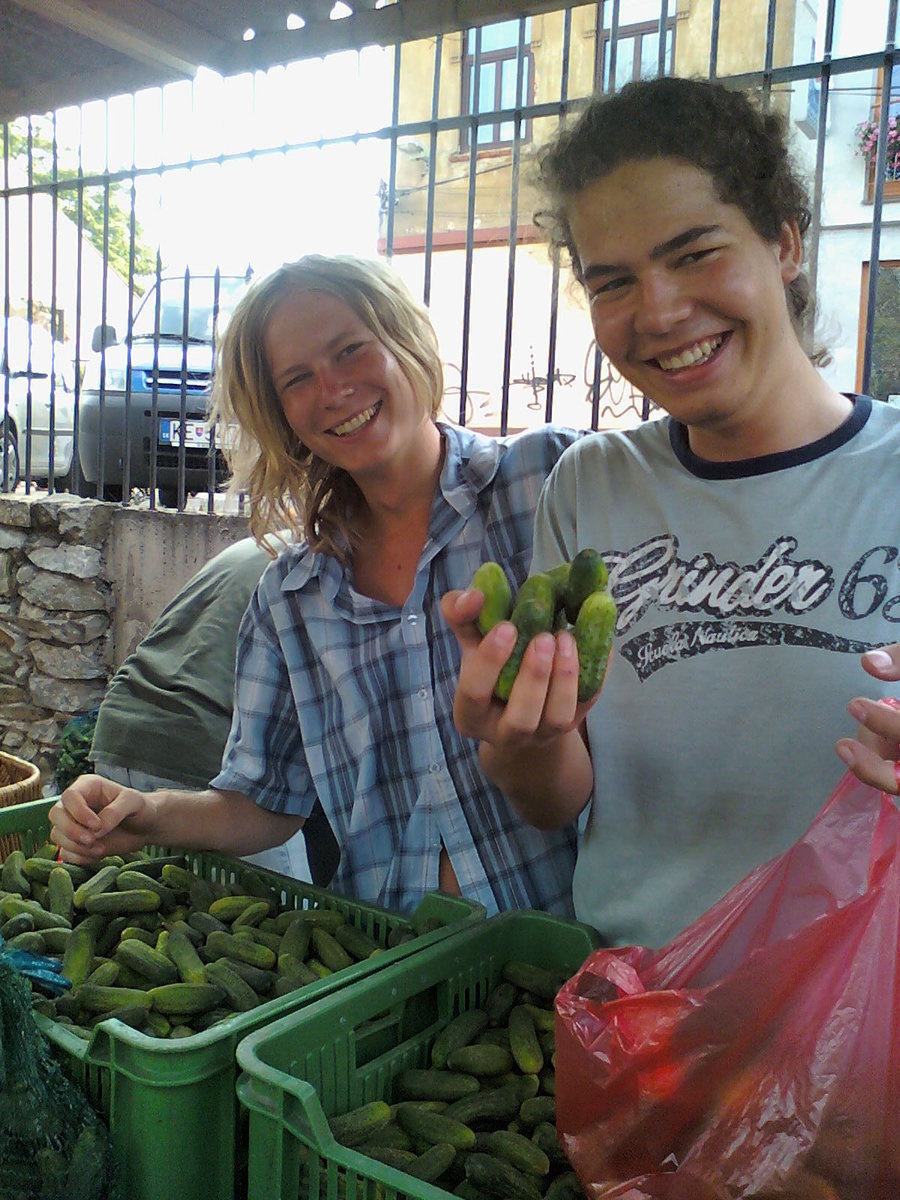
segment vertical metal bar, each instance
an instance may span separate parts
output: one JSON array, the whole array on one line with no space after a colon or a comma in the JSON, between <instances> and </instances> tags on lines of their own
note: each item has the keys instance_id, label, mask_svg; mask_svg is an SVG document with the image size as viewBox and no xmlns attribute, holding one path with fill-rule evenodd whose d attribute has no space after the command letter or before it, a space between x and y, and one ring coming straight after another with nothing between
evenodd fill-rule
<instances>
[{"instance_id":1,"label":"vertical metal bar","mask_svg":"<svg viewBox=\"0 0 900 1200\"><path fill-rule=\"evenodd\" d=\"M595 47L596 60L594 73L596 90L614 92L615 88L620 14L620 0L612 0L612 9L610 33L607 43L609 54L609 61L607 79L603 78L604 68L602 58L603 30L603 17L606 3L610 0L602 0L598 5L598 36Z\"/></svg>"},{"instance_id":2,"label":"vertical metal bar","mask_svg":"<svg viewBox=\"0 0 900 1200\"><path fill-rule=\"evenodd\" d=\"M105 428L106 374L106 338L105 333L108 321L109 224L110 192L110 181L107 173L104 181L103 192L102 276L101 283L101 326L103 331L100 366L100 375L98 409L98 441L99 463L97 486L97 498L105 499ZM125 413L131 398L127 387L124 395Z\"/></svg>"},{"instance_id":3,"label":"vertical metal bar","mask_svg":"<svg viewBox=\"0 0 900 1200\"><path fill-rule=\"evenodd\" d=\"M27 329L27 360L26 365L28 374L26 400L25 459L25 492L29 494L31 487L31 474L33 419L31 383L32 357L32 334L34 315L34 171L33 148L33 123L29 116L27 128L27 181L28 187L27 216L27 294L26 299ZM19 460L21 466L21 434L20 430L19 447Z\"/></svg>"},{"instance_id":4,"label":"vertical metal bar","mask_svg":"<svg viewBox=\"0 0 900 1200\"><path fill-rule=\"evenodd\" d=\"M3 126L4 220L4 292L2 361L8 361L10 305L10 201L8 190L10 186L9 169L9 125L4 121ZM3 376L2 473L0 477L0 491L5 490L9 469L9 442L7 434L9 417L10 381L8 373L4 371Z\"/></svg>"},{"instance_id":5,"label":"vertical metal bar","mask_svg":"<svg viewBox=\"0 0 900 1200\"><path fill-rule=\"evenodd\" d=\"M423 300L426 306L430 305L436 186L437 131L436 121L439 115L440 71L442 60L442 36L439 32L436 37L431 113L431 127L429 133L429 144L428 177L426 206L425 252L423 291Z\"/></svg>"},{"instance_id":6,"label":"vertical metal bar","mask_svg":"<svg viewBox=\"0 0 900 1200\"><path fill-rule=\"evenodd\" d=\"M818 264L824 175L824 152L827 127L827 115L830 96L831 64L833 42L836 0L828 0L825 27L825 36L819 80L819 108L817 116L816 157L808 247L809 259L808 274L810 290L809 336L814 344L817 307Z\"/></svg>"},{"instance_id":7,"label":"vertical metal bar","mask_svg":"<svg viewBox=\"0 0 900 1200\"><path fill-rule=\"evenodd\" d=\"M593 376L591 386L591 417L590 428L596 431L599 427L599 414L600 406L599 402L603 354L596 342L594 342L594 357Z\"/></svg>"},{"instance_id":8,"label":"vertical metal bar","mask_svg":"<svg viewBox=\"0 0 900 1200\"><path fill-rule=\"evenodd\" d=\"M216 425L210 422L209 435L209 445L207 455L207 513L214 513L214 497L216 485ZM214 378L216 357L217 337L217 327L220 303L220 292L221 276L220 269L217 265L214 275L211 346L211 363L210 378Z\"/></svg>"},{"instance_id":9,"label":"vertical metal bar","mask_svg":"<svg viewBox=\"0 0 900 1200\"><path fill-rule=\"evenodd\" d=\"M128 276L128 305L127 326L130 334L133 319L136 228L136 178L132 173L130 193ZM131 487L131 456L134 425L130 404L126 404L124 432L123 481L123 500L129 500ZM126 346L126 395L130 398L132 387L132 340L129 335ZM136 131L136 122L134 98L132 96L132 172L136 165L135 143ZM151 490L154 483L151 478Z\"/></svg>"},{"instance_id":10,"label":"vertical metal bar","mask_svg":"<svg viewBox=\"0 0 900 1200\"><path fill-rule=\"evenodd\" d=\"M386 223L385 254L389 262L393 256L394 214L396 199L397 131L399 120L399 108L402 42L396 42L394 48L394 68L392 106L392 117L388 195L387 199L388 209Z\"/></svg>"},{"instance_id":11,"label":"vertical metal bar","mask_svg":"<svg viewBox=\"0 0 900 1200\"><path fill-rule=\"evenodd\" d=\"M84 189L82 148L83 144L83 113L79 110L78 162L76 176L76 266L75 297L76 302L75 323L75 369L73 466L72 476L74 489L78 494L82 494L82 480L80 460L80 436L79 425L80 415L82 363L81 359L83 263Z\"/></svg>"},{"instance_id":12,"label":"vertical metal bar","mask_svg":"<svg viewBox=\"0 0 900 1200\"><path fill-rule=\"evenodd\" d=\"M190 307L190 268L186 267L184 276L182 327L182 351L180 385L179 443L178 450L178 470L177 477L178 509L182 510L185 504L186 446L186 437L189 331Z\"/></svg>"},{"instance_id":13,"label":"vertical metal bar","mask_svg":"<svg viewBox=\"0 0 900 1200\"><path fill-rule=\"evenodd\" d=\"M516 104L514 118L510 187L509 239L506 312L501 397L501 413L500 434L505 435L508 431L509 391L512 337L515 293L515 274L518 237L518 204L525 51L525 39L526 17L519 17L516 69Z\"/></svg>"},{"instance_id":14,"label":"vertical metal bar","mask_svg":"<svg viewBox=\"0 0 900 1200\"><path fill-rule=\"evenodd\" d=\"M477 27L475 33L475 54L473 64L473 87L471 93L471 108L469 120L469 159L463 308L463 323L460 374L459 425L465 425L466 421L472 279L474 240L474 223L476 179L478 120L480 97L481 27ZM461 35L463 42L462 62L466 60L465 50L468 30L464 30Z\"/></svg>"},{"instance_id":15,"label":"vertical metal bar","mask_svg":"<svg viewBox=\"0 0 900 1200\"><path fill-rule=\"evenodd\" d=\"M767 18L766 41L762 90L764 107L768 109L771 97L772 73L774 54L775 21L777 0L769 0Z\"/></svg>"},{"instance_id":16,"label":"vertical metal bar","mask_svg":"<svg viewBox=\"0 0 900 1200\"><path fill-rule=\"evenodd\" d=\"M154 289L153 357L152 362L150 441L150 478L151 482L150 499L150 509L156 508L156 495L155 482L157 475L157 470L159 435L159 364L161 305L161 286L162 274L161 253L158 245L156 255Z\"/></svg>"},{"instance_id":17,"label":"vertical metal bar","mask_svg":"<svg viewBox=\"0 0 900 1200\"><path fill-rule=\"evenodd\" d=\"M50 406L49 411L48 447L48 493L52 495L55 491L55 424L56 402L56 355L58 319L57 302L58 220L58 161L57 118L55 112L52 117L51 176L52 187L51 196L51 314L50 321L51 343L50 349L51 355L49 387Z\"/></svg>"},{"instance_id":18,"label":"vertical metal bar","mask_svg":"<svg viewBox=\"0 0 900 1200\"><path fill-rule=\"evenodd\" d=\"M868 392L871 379L871 363L874 335L874 324L879 266L883 200L887 150L887 134L893 78L894 52L894 32L896 28L898 0L889 0L888 25L885 44L878 137L876 153L873 205L873 221L867 294L861 387L864 394Z\"/></svg>"},{"instance_id":19,"label":"vertical metal bar","mask_svg":"<svg viewBox=\"0 0 900 1200\"><path fill-rule=\"evenodd\" d=\"M556 352L558 325L559 291L559 271L558 260L554 258L552 264L550 299L550 314L548 340L547 373L547 387L545 399L545 420L551 422L556 370ZM567 7L564 14L560 93L560 124L563 121L568 99L569 73L569 64L571 49L571 34L572 12L571 7Z\"/></svg>"},{"instance_id":20,"label":"vertical metal bar","mask_svg":"<svg viewBox=\"0 0 900 1200\"><path fill-rule=\"evenodd\" d=\"M711 19L710 42L710 50L708 72L710 79L716 79L720 20L721 0L713 0Z\"/></svg>"},{"instance_id":21,"label":"vertical metal bar","mask_svg":"<svg viewBox=\"0 0 900 1200\"><path fill-rule=\"evenodd\" d=\"M659 38L657 72L659 77L665 76L666 72L667 48L668 6L667 0L661 0L660 16L659 23Z\"/></svg>"}]
</instances>

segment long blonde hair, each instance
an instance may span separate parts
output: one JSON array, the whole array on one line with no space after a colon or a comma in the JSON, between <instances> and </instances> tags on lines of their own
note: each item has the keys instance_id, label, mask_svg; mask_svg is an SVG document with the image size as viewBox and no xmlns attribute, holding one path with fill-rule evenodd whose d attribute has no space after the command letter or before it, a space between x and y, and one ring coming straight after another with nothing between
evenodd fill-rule
<instances>
[{"instance_id":1,"label":"long blonde hair","mask_svg":"<svg viewBox=\"0 0 900 1200\"><path fill-rule=\"evenodd\" d=\"M267 533L286 527L305 537L312 548L333 554L344 561L355 543L354 518L362 506L362 496L354 480L345 471L322 460L302 444L285 419L264 350L264 335L273 312L288 295L297 292L325 292L344 302L397 359L423 409L435 420L443 399L443 375L438 340L426 310L413 297L403 282L384 263L345 256L309 255L281 267L251 287L238 304L219 342L210 416L218 425L220 442L232 473L229 490L249 495L251 533L259 542Z\"/></svg>"}]
</instances>

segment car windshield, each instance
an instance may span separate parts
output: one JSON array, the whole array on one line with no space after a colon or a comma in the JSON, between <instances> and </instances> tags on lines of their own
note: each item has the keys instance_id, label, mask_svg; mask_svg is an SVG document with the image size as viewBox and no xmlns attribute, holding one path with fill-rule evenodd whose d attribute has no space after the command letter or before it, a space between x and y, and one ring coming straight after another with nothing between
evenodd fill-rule
<instances>
[{"instance_id":1,"label":"car windshield","mask_svg":"<svg viewBox=\"0 0 900 1200\"><path fill-rule=\"evenodd\" d=\"M211 343L213 338L215 278L196 276L189 280L187 336L189 340ZM165 278L160 281L159 336L163 339L173 338L181 341L184 331L184 307L185 285L183 278ZM222 332L229 316L246 288L244 277L220 277L218 301L218 333ZM156 314L156 291L152 287L145 297L133 321L132 339L153 339Z\"/></svg>"}]
</instances>

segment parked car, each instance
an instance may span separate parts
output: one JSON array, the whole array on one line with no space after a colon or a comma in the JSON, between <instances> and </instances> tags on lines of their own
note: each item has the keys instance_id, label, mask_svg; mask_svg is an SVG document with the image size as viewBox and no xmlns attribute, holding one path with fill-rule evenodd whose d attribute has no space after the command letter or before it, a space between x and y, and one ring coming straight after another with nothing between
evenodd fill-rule
<instances>
[{"instance_id":1,"label":"parked car","mask_svg":"<svg viewBox=\"0 0 900 1200\"><path fill-rule=\"evenodd\" d=\"M120 340L112 327L97 327L92 338L93 355L87 362L81 388L78 424L78 453L85 494L97 495L102 481L103 498L121 500L127 474L128 487L149 490L155 483L161 505L176 507L179 501L179 468L183 461L185 494L207 490L210 482L210 430L206 419L214 364L214 324L219 332L248 284L244 276L220 276L217 302L214 276L190 276L186 289L185 277L163 277L142 299L128 334ZM228 471L221 450L215 449L213 480L218 485Z\"/></svg>"},{"instance_id":2,"label":"parked car","mask_svg":"<svg viewBox=\"0 0 900 1200\"><path fill-rule=\"evenodd\" d=\"M46 486L52 472L56 485L69 486L74 444L74 372L65 346L52 338L45 329L20 317L9 317L6 321L0 320L0 491L11 492L26 475L39 486Z\"/></svg>"}]
</instances>

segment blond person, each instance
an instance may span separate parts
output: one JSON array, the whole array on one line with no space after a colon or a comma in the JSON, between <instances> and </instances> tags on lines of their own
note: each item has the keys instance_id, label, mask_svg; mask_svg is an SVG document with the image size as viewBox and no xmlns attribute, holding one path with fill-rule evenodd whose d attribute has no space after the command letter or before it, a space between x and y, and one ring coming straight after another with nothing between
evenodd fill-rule
<instances>
[{"instance_id":1,"label":"blond person","mask_svg":"<svg viewBox=\"0 0 900 1200\"><path fill-rule=\"evenodd\" d=\"M221 771L200 796L169 790L146 794L83 776L53 810L53 834L67 859L83 861L151 840L242 854L285 842L320 802L342 853L331 885L336 891L402 910L411 908L431 889L459 892L493 911L529 907L569 915L576 840L574 823L543 833L524 821L480 771L476 744L456 731L451 710L460 657L456 640L439 616L440 599L449 589L464 587L481 560L500 559L517 584L529 570L533 512L544 478L577 433L551 427L505 439L489 438L439 421L443 385L439 346L427 315L384 264L310 255L254 285L231 318L220 345L215 415L229 429L234 485L250 494L252 532L257 538L290 525L298 538L264 573L240 629L233 719Z\"/></svg>"}]
</instances>

